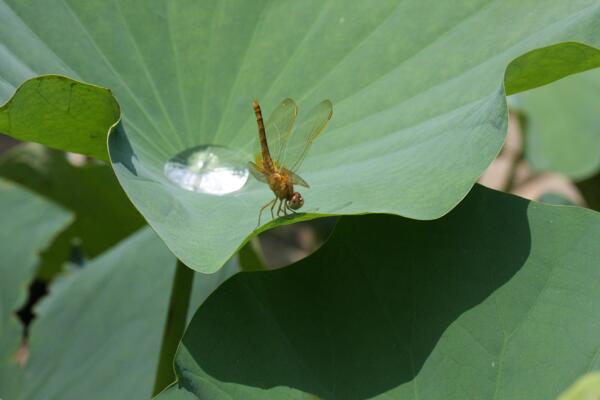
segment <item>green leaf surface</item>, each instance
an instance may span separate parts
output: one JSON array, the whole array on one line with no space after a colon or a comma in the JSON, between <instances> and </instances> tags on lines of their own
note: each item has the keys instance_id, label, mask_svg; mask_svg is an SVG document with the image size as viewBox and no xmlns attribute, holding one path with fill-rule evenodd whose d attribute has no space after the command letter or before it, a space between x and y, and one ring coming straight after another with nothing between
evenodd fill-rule
<instances>
[{"instance_id":1,"label":"green leaf surface","mask_svg":"<svg viewBox=\"0 0 600 400\"><path fill-rule=\"evenodd\" d=\"M20 346L23 329L14 312L26 302L28 285L34 277L39 260L39 253L51 243L54 237L71 222L72 216L69 212L12 183L0 179L0 219L1 223L0 236L0 398L9 399L17 399L16 394L21 381L20 369L15 357Z\"/></svg>"},{"instance_id":2,"label":"green leaf surface","mask_svg":"<svg viewBox=\"0 0 600 400\"><path fill-rule=\"evenodd\" d=\"M47 76L29 80L19 86L8 102L0 108L0 132L23 141L34 141L57 149L84 154L103 160L108 160L106 145L108 129L119 118L120 112L118 104L109 90L75 81L61 76ZM0 80L11 68L10 61L3 66Z\"/></svg>"},{"instance_id":3,"label":"green leaf surface","mask_svg":"<svg viewBox=\"0 0 600 400\"><path fill-rule=\"evenodd\" d=\"M49 294L35 310L37 317L30 329L24 368L15 361L21 345L23 329L13 313L26 301L27 287L35 275L40 259L39 253L53 242L53 238L74 219L71 213L10 182L0 179L0 277L0 399L68 400L73 399L147 399L151 395L175 264L175 258L151 229L142 230L90 262L82 270L73 270L53 283ZM194 311L224 279L239 270L234 258L218 274L208 275L196 274L191 305Z\"/></svg>"},{"instance_id":4,"label":"green leaf surface","mask_svg":"<svg viewBox=\"0 0 600 400\"><path fill-rule=\"evenodd\" d=\"M74 242L84 258L93 258L109 248L141 227L145 221L131 204L117 181L111 168L107 165L93 164L77 167L70 164L62 152L53 151L36 144L25 144L16 147L0 156L0 176L23 185L73 212L76 217L74 223L59 236L48 250L44 252L38 276L44 279L49 279L61 269L63 264L69 258Z\"/></svg>"},{"instance_id":5,"label":"green leaf surface","mask_svg":"<svg viewBox=\"0 0 600 400\"><path fill-rule=\"evenodd\" d=\"M31 330L30 357L24 373L26 384L22 385L19 399L62 400L146 399L151 397L176 259L154 233L146 227L89 263L79 272L72 273L51 287L51 294L36 310L38 317ZM210 275L195 274L193 295L190 300L190 308L196 310L208 295L226 278L238 271L237 262L233 258L219 273ZM60 360L50 364L48 360Z\"/></svg>"},{"instance_id":6,"label":"green leaf surface","mask_svg":"<svg viewBox=\"0 0 600 400\"><path fill-rule=\"evenodd\" d=\"M239 263L241 270L246 271L255 271L266 270L267 268L263 261L261 257L261 246L257 239L248 242L239 250L238 255Z\"/></svg>"},{"instance_id":7,"label":"green leaf surface","mask_svg":"<svg viewBox=\"0 0 600 400\"><path fill-rule=\"evenodd\" d=\"M600 166L600 70L595 70L565 78L550 85L517 95L516 108L523 113L526 119L525 154L531 165L538 170L549 170L563 174L577 180L585 179L597 172Z\"/></svg>"},{"instance_id":8,"label":"green leaf surface","mask_svg":"<svg viewBox=\"0 0 600 400\"><path fill-rule=\"evenodd\" d=\"M215 272L255 230L259 208L273 196L266 185L251 180L241 192L223 196L187 191L168 180L164 172L165 162L180 152L201 145L227 146L247 162L257 135L250 101L258 97L267 116L284 97L294 98L300 106L300 115L325 98L334 101L333 119L323 136L316 142L299 173L312 187L305 191L304 219L333 214L390 213L418 219L434 219L450 211L465 195L502 146L507 124L505 92L514 93L599 65L598 51L590 46L600 46L597 24L600 8L595 0L543 3L533 0L513 2L478 0L438 2L435 7L418 0L365 2L230 1L208 2L178 1L113 2L33 1L4 0L0 5L0 36L7 61L0 69L6 91L34 73L62 73L113 89L123 112L121 125L109 136L109 149L114 168L129 197L169 247L184 263L201 272Z\"/></svg>"},{"instance_id":9,"label":"green leaf surface","mask_svg":"<svg viewBox=\"0 0 600 400\"><path fill-rule=\"evenodd\" d=\"M62 399L145 399L150 397L154 378L175 263L175 259L162 242L150 229L144 229L93 261L85 269L75 270L53 282L50 293L35 309L37 317L30 328L27 347L28 355L24 368L14 364L10 370L0 369L0 396L4 399ZM41 231L57 217L53 208L31 209L30 218L16 213L20 209L18 204L10 204L11 220L18 221L18 226L30 237ZM11 339L0 347L3 362L12 357L19 346L21 329L2 329L2 336ZM12 246L15 261L1 264L16 266L28 257L20 252L28 241L18 234L18 227L9 232L16 238ZM20 269L2 275L11 279L1 281L0 293L4 296L19 288L24 291L24 284L15 285L10 281L19 275ZM25 208L28 198L20 198L20 207ZM2 251L1 258L12 249L7 244L8 250ZM29 268L30 280L36 270ZM69 215L61 211L58 217ZM20 293L20 303L25 297ZM29 218L35 220L27 224Z\"/></svg>"},{"instance_id":10,"label":"green leaf surface","mask_svg":"<svg viewBox=\"0 0 600 400\"><path fill-rule=\"evenodd\" d=\"M342 217L329 241L318 252L285 269L265 272L242 272L227 281L203 303L189 326L176 357L177 382L158 399L290 399L311 398L334 399L476 399L545 400L555 398L579 376L590 370L600 370L600 323L596 316L600 307L600 271L599 266L600 214L577 207L544 205L477 186L461 204L441 219L423 222L387 215Z\"/></svg>"},{"instance_id":11,"label":"green leaf surface","mask_svg":"<svg viewBox=\"0 0 600 400\"><path fill-rule=\"evenodd\" d=\"M547 192L538 197L536 200L543 203L558 205L576 205L571 199L567 197L563 194L554 192L550 191L552 192Z\"/></svg>"},{"instance_id":12,"label":"green leaf surface","mask_svg":"<svg viewBox=\"0 0 600 400\"><path fill-rule=\"evenodd\" d=\"M176 260L156 235L149 229L144 229L93 261L80 271L72 273L52 286L50 296L36 309L38 316L32 326L30 344L30 357L25 370L25 383L21 388L20 399L145 399L150 397L158 359L163 326L166 316L171 283Z\"/></svg>"},{"instance_id":13,"label":"green leaf surface","mask_svg":"<svg viewBox=\"0 0 600 400\"><path fill-rule=\"evenodd\" d=\"M227 279L241 270L237 257L233 257L218 271L213 274L207 274L195 273L190 300L190 304L188 308L187 322L189 323L197 309L206 299L209 295Z\"/></svg>"},{"instance_id":14,"label":"green leaf surface","mask_svg":"<svg viewBox=\"0 0 600 400\"><path fill-rule=\"evenodd\" d=\"M82 271L74 271L51 286L51 293L36 310L37 317L30 331L30 340L27 346L28 358L25 368L17 364L16 357L20 347L23 330L14 313L26 301L27 287L34 277L40 261L40 254L73 219L72 214L11 182L0 178L0 218L2 225L0 232L0 312L0 399L144 399L150 397L174 268L175 259L162 242L151 230L145 229L91 262ZM221 281L238 270L237 263L233 260L217 274L208 276L197 274L191 303L194 310Z\"/></svg>"}]
</instances>

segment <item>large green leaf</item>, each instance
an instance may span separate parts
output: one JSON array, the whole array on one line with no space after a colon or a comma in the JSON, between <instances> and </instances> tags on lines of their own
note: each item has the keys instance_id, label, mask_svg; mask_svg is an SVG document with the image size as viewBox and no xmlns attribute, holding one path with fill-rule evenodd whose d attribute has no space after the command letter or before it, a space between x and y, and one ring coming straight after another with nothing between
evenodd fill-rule
<instances>
[{"instance_id":1,"label":"large green leaf","mask_svg":"<svg viewBox=\"0 0 600 400\"><path fill-rule=\"evenodd\" d=\"M73 399L146 399L151 397L175 264L175 258L151 229L143 229L88 264L81 271L74 271L51 286L50 294L36 310L37 318L30 329L29 358L24 369L17 367L4 371L0 365L0 397L8 399L68 400ZM208 276L196 274L191 306L195 310L220 283L226 274L231 276L237 269L237 263L233 259L219 273ZM12 340L0 348L2 357L13 357L22 331L6 331L6 337ZM0 293L11 293L10 280L1 282ZM36 219L36 224L27 226L28 230L41 226ZM39 213L33 213L31 218L40 218ZM9 277L18 275L11 271Z\"/></svg>"},{"instance_id":2,"label":"large green leaf","mask_svg":"<svg viewBox=\"0 0 600 400\"><path fill-rule=\"evenodd\" d=\"M194 270L212 272L219 268L255 229L259 207L273 196L265 185L252 181L242 191L221 197L184 190L165 177L164 163L179 152L200 145L226 145L247 162L256 133L250 102L259 97L267 114L285 97L296 98L303 112L326 97L334 102L334 115L328 130L317 142L299 173L312 185L304 194L306 216L384 212L420 219L438 218L456 205L495 156L504 140L507 118L505 96L599 65L599 53L593 48L574 43L564 43L514 59L532 49L572 40L598 47L597 23L600 8L595 0L544 3L534 0L515 2L479 0L438 2L434 5L417 0L393 0L373 2L319 1L230 1L208 2L180 1L31 1L5 0L0 3L0 36L6 61L0 70L6 92L34 73L62 73L112 88L123 110L123 122L108 140L114 169L130 198L173 252Z\"/></svg>"},{"instance_id":3,"label":"large green leaf","mask_svg":"<svg viewBox=\"0 0 600 400\"><path fill-rule=\"evenodd\" d=\"M20 368L15 357L21 343L23 329L14 312L24 304L27 294L27 288L35 273L39 258L39 252L50 244L54 236L67 226L72 217L67 211L52 204L12 183L0 179L0 219L1 223L0 234L0 398L15 399L20 382Z\"/></svg>"},{"instance_id":4,"label":"large green leaf","mask_svg":"<svg viewBox=\"0 0 600 400\"><path fill-rule=\"evenodd\" d=\"M50 293L35 310L37 317L29 330L28 356L21 356L25 363L24 367L18 364L17 355L21 346L23 329L13 312L25 303L27 287L35 275L40 258L39 254L72 219L71 214L10 182L0 179L0 277L0 399L33 399L146 399L151 395L176 259L150 229L144 229L89 263L81 270L72 271L50 286ZM208 276L196 274L191 306L195 310L223 279L237 271L237 263L233 259L219 273Z\"/></svg>"},{"instance_id":5,"label":"large green leaf","mask_svg":"<svg viewBox=\"0 0 600 400\"><path fill-rule=\"evenodd\" d=\"M144 229L93 261L85 268L62 279L52 286L50 294L37 309L38 318L34 321L30 334L30 356L24 371L24 382L16 399L146 399L151 395L168 303L175 262L175 258L150 229Z\"/></svg>"},{"instance_id":6,"label":"large green leaf","mask_svg":"<svg viewBox=\"0 0 600 400\"><path fill-rule=\"evenodd\" d=\"M93 164L77 167L70 164L62 152L49 150L37 144L25 144L14 148L0 157L0 176L19 183L41 194L75 213L76 219L70 227L64 231L44 254L39 276L48 280L58 271L69 256L74 240L85 258L93 258L140 228L144 220L130 203L118 183L110 167L106 165Z\"/></svg>"},{"instance_id":7,"label":"large green leaf","mask_svg":"<svg viewBox=\"0 0 600 400\"><path fill-rule=\"evenodd\" d=\"M510 399L545 400L554 398L578 376L590 370L600 369L600 289L600 246L600 214L576 207L543 205L477 186L455 210L438 220L425 222L384 215L342 217L329 241L313 255L285 269L265 272L242 272L225 282L199 309L188 328L175 360L179 382L166 391L159 399L265 399L321 398L326 399Z\"/></svg>"},{"instance_id":8,"label":"large green leaf","mask_svg":"<svg viewBox=\"0 0 600 400\"><path fill-rule=\"evenodd\" d=\"M175 259L157 236L149 229L144 229L89 263L84 269L72 272L52 285L49 297L45 298L36 310L37 318L30 329L29 358L24 368L18 367L13 360L22 333L17 324L9 324L9 329L2 329L0 353L4 361L10 358L10 365L0 365L0 397L7 399L145 399L150 397L154 380L175 264ZM9 201L5 203L15 215L15 225L30 236L43 231L47 226L39 222L43 211L49 226L56 222L55 208L29 208L30 217L24 217L20 211L27 209L28 197L15 198L21 208ZM197 274L192 305L195 309L220 282L218 275L204 276ZM0 281L0 291L4 297L25 289L24 282L17 285L13 279L28 270L24 269L2 273L10 279ZM22 243L28 242L17 232L15 239L18 245L6 240L6 249L23 249ZM13 251L16 255L1 266L16 266L18 262L28 258L17 251ZM231 274L237 269L233 260L221 272ZM10 199L11 193L2 192L3 198ZM46 205L30 195L36 201L35 205ZM6 250L0 256L6 258L10 251ZM29 279L36 270L29 268ZM29 218L36 222L27 224ZM8 316L3 316L3 325Z\"/></svg>"},{"instance_id":9,"label":"large green leaf","mask_svg":"<svg viewBox=\"0 0 600 400\"><path fill-rule=\"evenodd\" d=\"M528 160L535 169L555 171L578 180L586 178L597 172L600 166L600 70L594 70L566 78L547 86L518 95L515 106L526 116L526 155Z\"/></svg>"}]
</instances>

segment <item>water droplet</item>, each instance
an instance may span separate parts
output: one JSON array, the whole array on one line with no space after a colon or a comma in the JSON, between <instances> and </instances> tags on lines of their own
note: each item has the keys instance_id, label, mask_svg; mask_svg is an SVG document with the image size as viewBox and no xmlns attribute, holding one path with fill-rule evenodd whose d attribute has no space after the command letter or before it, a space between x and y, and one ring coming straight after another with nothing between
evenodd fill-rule
<instances>
[{"instance_id":1,"label":"water droplet","mask_svg":"<svg viewBox=\"0 0 600 400\"><path fill-rule=\"evenodd\" d=\"M216 195L224 195L238 191L243 188L248 179L249 172L246 166L246 160L237 152L222 146L202 145L182 151L167 161L164 167L164 174L175 184L186 190Z\"/></svg>"}]
</instances>

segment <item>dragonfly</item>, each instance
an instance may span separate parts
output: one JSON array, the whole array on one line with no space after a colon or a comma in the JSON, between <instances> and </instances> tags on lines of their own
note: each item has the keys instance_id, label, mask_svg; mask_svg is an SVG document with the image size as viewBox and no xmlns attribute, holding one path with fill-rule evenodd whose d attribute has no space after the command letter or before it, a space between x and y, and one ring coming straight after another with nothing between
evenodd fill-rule
<instances>
[{"instance_id":1,"label":"dragonfly","mask_svg":"<svg viewBox=\"0 0 600 400\"><path fill-rule=\"evenodd\" d=\"M333 114L333 103L329 100L324 100L314 107L302 120L294 130L294 127L298 113L298 107L292 99L288 98L280 103L272 113L265 125L263 121L261 107L256 99L252 103L258 127L259 145L256 152L254 162L249 162L249 170L256 179L267 184L276 197L261 207L258 219L258 226L260 226L261 217L266 208L270 206L271 216L275 220L274 209L278 202L277 216L289 216L288 211L295 214L304 204L304 200L301 194L294 190L294 185L309 188L309 184L296 173L302 164L312 144L325 129Z\"/></svg>"}]
</instances>

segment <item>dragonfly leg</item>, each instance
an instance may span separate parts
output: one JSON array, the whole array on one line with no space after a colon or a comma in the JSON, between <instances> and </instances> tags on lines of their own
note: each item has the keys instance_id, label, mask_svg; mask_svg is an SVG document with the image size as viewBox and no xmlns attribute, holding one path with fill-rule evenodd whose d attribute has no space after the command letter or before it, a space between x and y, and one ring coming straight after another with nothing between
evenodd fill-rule
<instances>
[{"instance_id":1,"label":"dragonfly leg","mask_svg":"<svg viewBox=\"0 0 600 400\"><path fill-rule=\"evenodd\" d=\"M284 200L282 199L280 199L280 202L278 207L277 214L278 217L282 216L281 211L282 213L282 205L284 204Z\"/></svg>"},{"instance_id":2,"label":"dragonfly leg","mask_svg":"<svg viewBox=\"0 0 600 400\"><path fill-rule=\"evenodd\" d=\"M269 205L273 204L274 207L275 201L278 199L273 199L261 207L259 214L258 223L257 227L259 227L260 226L261 216L263 212ZM272 207L271 209L271 214L272 212Z\"/></svg>"},{"instance_id":3,"label":"dragonfly leg","mask_svg":"<svg viewBox=\"0 0 600 400\"><path fill-rule=\"evenodd\" d=\"M297 212L288 205L288 209L291 213L295 215L299 213Z\"/></svg>"},{"instance_id":4,"label":"dragonfly leg","mask_svg":"<svg viewBox=\"0 0 600 400\"><path fill-rule=\"evenodd\" d=\"M277 203L278 199L277 196L273 201L273 203L270 210L271 211L271 215L273 220L275 219L274 212L274 208Z\"/></svg>"},{"instance_id":5,"label":"dragonfly leg","mask_svg":"<svg viewBox=\"0 0 600 400\"><path fill-rule=\"evenodd\" d=\"M283 212L285 216L288 216L287 210L289 210L289 203L286 199L283 209Z\"/></svg>"}]
</instances>

